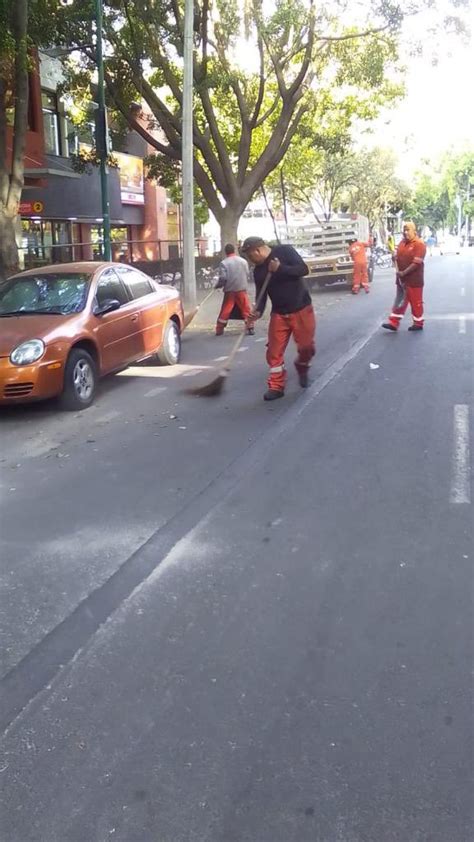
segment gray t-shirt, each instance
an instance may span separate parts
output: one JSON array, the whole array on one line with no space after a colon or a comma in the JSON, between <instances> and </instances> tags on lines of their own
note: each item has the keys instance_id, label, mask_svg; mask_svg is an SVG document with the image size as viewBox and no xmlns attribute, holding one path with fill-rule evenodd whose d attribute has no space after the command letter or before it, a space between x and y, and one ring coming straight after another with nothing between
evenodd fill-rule
<instances>
[{"instance_id":1,"label":"gray t-shirt","mask_svg":"<svg viewBox=\"0 0 474 842\"><path fill-rule=\"evenodd\" d=\"M219 267L219 286L224 288L224 292L233 292L246 291L248 288L249 274L249 267L247 261L238 255L232 255L225 258L221 263Z\"/></svg>"}]
</instances>

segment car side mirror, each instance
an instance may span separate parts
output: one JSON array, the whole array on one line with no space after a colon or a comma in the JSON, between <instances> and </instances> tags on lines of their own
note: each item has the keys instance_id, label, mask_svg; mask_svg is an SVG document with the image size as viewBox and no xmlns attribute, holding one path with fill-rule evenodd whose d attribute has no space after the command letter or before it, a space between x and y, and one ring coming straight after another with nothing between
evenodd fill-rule
<instances>
[{"instance_id":1,"label":"car side mirror","mask_svg":"<svg viewBox=\"0 0 474 842\"><path fill-rule=\"evenodd\" d=\"M94 315L99 316L118 310L121 306L121 304L118 300L114 299L105 299L101 305L96 305L94 309Z\"/></svg>"}]
</instances>

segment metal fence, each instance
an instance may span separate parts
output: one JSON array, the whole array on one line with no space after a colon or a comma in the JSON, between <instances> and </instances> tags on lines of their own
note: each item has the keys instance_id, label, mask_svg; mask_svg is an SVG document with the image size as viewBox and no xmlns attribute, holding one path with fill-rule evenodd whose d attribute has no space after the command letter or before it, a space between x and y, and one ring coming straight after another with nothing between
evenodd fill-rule
<instances>
[{"instance_id":1,"label":"metal fence","mask_svg":"<svg viewBox=\"0 0 474 842\"><path fill-rule=\"evenodd\" d=\"M112 242L112 260L134 266L162 283L171 284L181 289L183 284L183 252L182 241L174 240L124 240ZM102 241L94 242L87 241L81 242L38 244L33 245L20 247L20 264L23 269L29 269L47 265L75 262L83 260L91 260L99 262L104 260ZM221 259L220 254L203 254L202 241L196 239L195 248L196 278L198 288L205 290L212 286L217 276L217 267ZM138 256L148 250L159 256L149 259Z\"/></svg>"}]
</instances>

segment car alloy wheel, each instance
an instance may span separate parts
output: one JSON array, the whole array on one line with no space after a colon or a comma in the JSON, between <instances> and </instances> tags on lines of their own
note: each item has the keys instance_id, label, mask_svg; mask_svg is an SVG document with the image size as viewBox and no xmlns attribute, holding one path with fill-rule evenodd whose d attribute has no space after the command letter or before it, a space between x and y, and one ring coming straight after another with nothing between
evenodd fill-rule
<instances>
[{"instance_id":1,"label":"car alloy wheel","mask_svg":"<svg viewBox=\"0 0 474 842\"><path fill-rule=\"evenodd\" d=\"M181 339L178 327L175 322L170 320L166 326L161 347L157 353L158 360L163 365L174 365L178 363L181 351Z\"/></svg>"},{"instance_id":2,"label":"car alloy wheel","mask_svg":"<svg viewBox=\"0 0 474 842\"><path fill-rule=\"evenodd\" d=\"M73 373L73 378L74 388L79 399L85 403L89 401L93 393L94 387L94 375L91 367L88 361L84 359L79 359L75 366Z\"/></svg>"}]
</instances>

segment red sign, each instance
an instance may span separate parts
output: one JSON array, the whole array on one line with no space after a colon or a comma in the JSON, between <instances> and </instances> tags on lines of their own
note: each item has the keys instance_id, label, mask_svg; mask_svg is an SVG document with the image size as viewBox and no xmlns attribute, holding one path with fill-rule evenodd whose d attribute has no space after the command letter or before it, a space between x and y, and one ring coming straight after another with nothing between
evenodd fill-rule
<instances>
[{"instance_id":1,"label":"red sign","mask_svg":"<svg viewBox=\"0 0 474 842\"><path fill-rule=\"evenodd\" d=\"M37 200L34 201L20 202L19 207L19 213L21 216L38 215L42 213L44 209L44 202Z\"/></svg>"}]
</instances>

